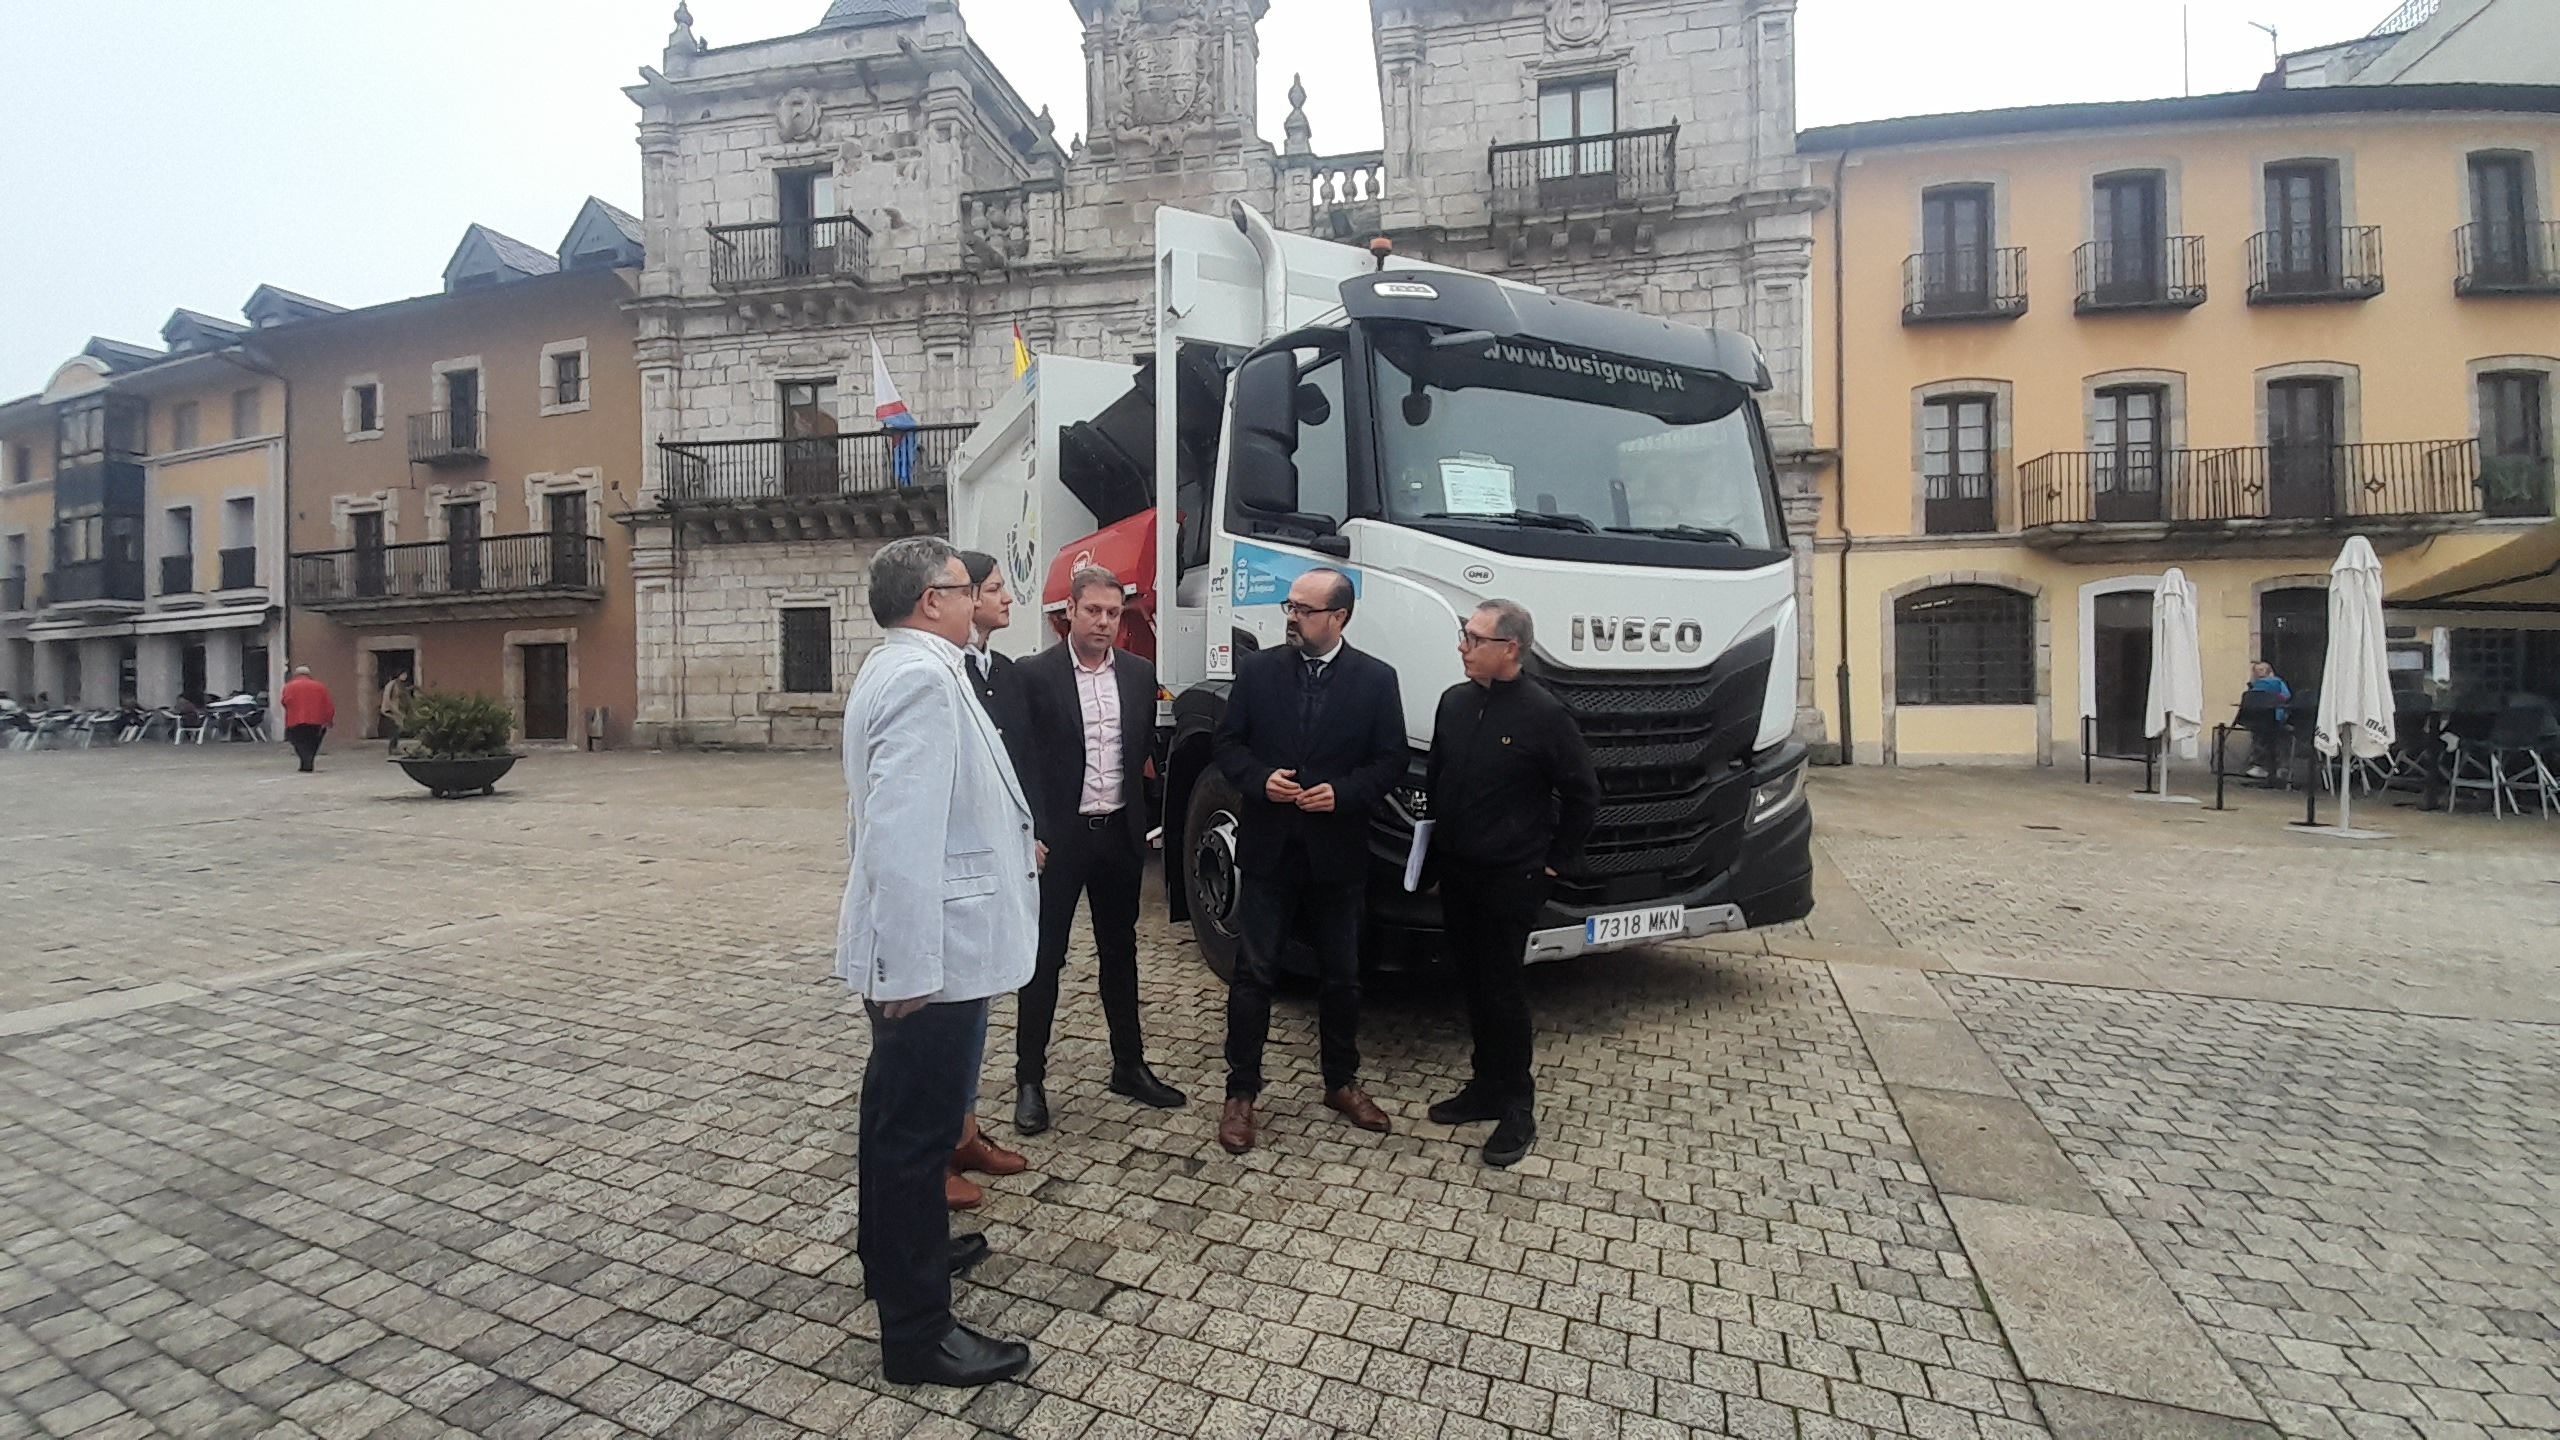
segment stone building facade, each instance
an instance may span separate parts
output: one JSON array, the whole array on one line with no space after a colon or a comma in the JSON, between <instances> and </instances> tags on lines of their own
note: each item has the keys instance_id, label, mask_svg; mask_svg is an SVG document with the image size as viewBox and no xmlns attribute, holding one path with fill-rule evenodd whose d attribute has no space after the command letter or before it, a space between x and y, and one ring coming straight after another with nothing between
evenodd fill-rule
<instances>
[{"instance_id":1,"label":"stone building facade","mask_svg":"<svg viewBox=\"0 0 2560 1440\"><path fill-rule=\"evenodd\" d=\"M748 45L706 48L681 7L663 59L638 86L648 260L635 301L649 482L632 512L639 635L638 737L645 743L778 746L831 744L844 682L876 637L861 588L867 555L883 538L944 528L933 472L964 424L1011 385L1015 328L1035 351L1128 361L1152 348L1152 214L1161 205L1216 213L1241 198L1288 228L1355 241L1384 230L1403 252L1756 336L1778 381L1769 405L1794 532L1807 543L1814 523L1805 334L1815 191L1793 152L1793 0L1372 0L1387 143L1378 152L1318 155L1301 87L1275 146L1260 130L1258 28L1271 0L1072 0L1084 25L1089 133L1066 144L973 43L952 0L836 0L812 31ZM903 452L872 430L875 344L888 377L927 432Z\"/></svg>"}]
</instances>

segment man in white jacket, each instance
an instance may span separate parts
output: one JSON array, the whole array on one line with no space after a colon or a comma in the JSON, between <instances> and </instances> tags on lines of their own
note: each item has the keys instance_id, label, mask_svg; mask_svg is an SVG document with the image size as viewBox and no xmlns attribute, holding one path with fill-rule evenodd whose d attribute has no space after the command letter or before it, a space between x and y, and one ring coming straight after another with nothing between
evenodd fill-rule
<instances>
[{"instance_id":1,"label":"man in white jacket","mask_svg":"<svg viewBox=\"0 0 2560 1440\"><path fill-rule=\"evenodd\" d=\"M998 731L969 691L960 648L970 638L974 598L962 564L942 540L915 537L885 545L869 567L869 603L887 636L864 664L849 693L843 722L852 862L840 917L837 976L865 1001L872 1041L860 1093L858 1253L879 1312L885 1377L894 1383L975 1386L1020 1375L1032 1362L1028 1345L985 1336L957 1323L951 1313L951 1279L987 1255L983 1236L951 1237L943 1177L962 1132L973 1044L991 996L1018 990L1032 976L1037 937L1037 852L1029 808Z\"/></svg>"}]
</instances>

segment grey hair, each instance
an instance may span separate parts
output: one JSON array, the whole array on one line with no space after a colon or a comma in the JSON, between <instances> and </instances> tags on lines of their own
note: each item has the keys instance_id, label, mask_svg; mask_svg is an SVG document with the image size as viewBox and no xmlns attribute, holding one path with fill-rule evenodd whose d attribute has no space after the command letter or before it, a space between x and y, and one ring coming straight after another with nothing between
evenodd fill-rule
<instances>
[{"instance_id":1,"label":"grey hair","mask_svg":"<svg viewBox=\"0 0 2560 1440\"><path fill-rule=\"evenodd\" d=\"M920 536L894 540L880 549L869 564L868 603L876 622L885 627L899 624L911 619L932 584L939 583L946 567L957 553L951 545L936 537Z\"/></svg>"},{"instance_id":2,"label":"grey hair","mask_svg":"<svg viewBox=\"0 0 2560 1440\"><path fill-rule=\"evenodd\" d=\"M1341 611L1347 623L1353 611L1356 600L1356 588L1345 573L1331 567L1312 567L1305 574L1330 577L1332 584L1329 599L1330 607Z\"/></svg>"},{"instance_id":3,"label":"grey hair","mask_svg":"<svg viewBox=\"0 0 2560 1440\"><path fill-rule=\"evenodd\" d=\"M1086 565L1076 568L1070 578L1069 606L1079 603L1083 592L1090 588L1101 586L1110 588L1116 596L1125 597L1125 587L1114 572L1098 565Z\"/></svg>"},{"instance_id":4,"label":"grey hair","mask_svg":"<svg viewBox=\"0 0 2560 1440\"><path fill-rule=\"evenodd\" d=\"M1531 615L1524 606L1515 601L1502 598L1487 598L1475 607L1476 613L1493 617L1493 633L1499 638L1517 642L1524 657L1534 642L1534 627Z\"/></svg>"}]
</instances>

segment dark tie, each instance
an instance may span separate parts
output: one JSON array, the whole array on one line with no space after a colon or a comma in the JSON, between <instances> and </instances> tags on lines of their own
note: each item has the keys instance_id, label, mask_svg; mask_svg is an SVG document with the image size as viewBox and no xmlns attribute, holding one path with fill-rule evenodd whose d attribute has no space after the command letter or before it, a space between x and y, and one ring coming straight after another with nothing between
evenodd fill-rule
<instances>
[{"instance_id":1,"label":"dark tie","mask_svg":"<svg viewBox=\"0 0 2560 1440\"><path fill-rule=\"evenodd\" d=\"M1327 661L1308 656L1303 663L1302 676L1301 741L1311 741L1317 718L1321 710L1329 669Z\"/></svg>"}]
</instances>

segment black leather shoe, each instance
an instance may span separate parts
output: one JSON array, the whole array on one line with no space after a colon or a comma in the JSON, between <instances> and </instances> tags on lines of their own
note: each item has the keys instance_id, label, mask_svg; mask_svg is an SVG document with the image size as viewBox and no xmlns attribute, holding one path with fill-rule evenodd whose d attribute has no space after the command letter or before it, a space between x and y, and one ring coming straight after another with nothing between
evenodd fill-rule
<instances>
[{"instance_id":1,"label":"black leather shoe","mask_svg":"<svg viewBox=\"0 0 2560 1440\"><path fill-rule=\"evenodd\" d=\"M949 1244L949 1267L951 1276L958 1277L967 1273L990 1256L992 1247L982 1233L954 1234Z\"/></svg>"},{"instance_id":2,"label":"black leather shoe","mask_svg":"<svg viewBox=\"0 0 2560 1440\"><path fill-rule=\"evenodd\" d=\"M1187 1103L1186 1096L1157 1077L1148 1066L1142 1062L1134 1065L1114 1067L1107 1088L1112 1093L1133 1099L1144 1105L1164 1109L1179 1108Z\"/></svg>"},{"instance_id":3,"label":"black leather shoe","mask_svg":"<svg viewBox=\"0 0 2560 1440\"><path fill-rule=\"evenodd\" d=\"M904 1385L938 1385L956 1387L975 1387L1018 1377L1030 1368L1033 1353L1027 1344L989 1337L956 1323L939 1344L929 1349L902 1353L883 1351L883 1376L892 1383Z\"/></svg>"},{"instance_id":4,"label":"black leather shoe","mask_svg":"<svg viewBox=\"0 0 2560 1440\"><path fill-rule=\"evenodd\" d=\"M1506 1110L1483 1149L1482 1160L1487 1167L1506 1168L1517 1163L1527 1155L1535 1142L1536 1132L1532 1111L1528 1105L1520 1105Z\"/></svg>"},{"instance_id":5,"label":"black leather shoe","mask_svg":"<svg viewBox=\"0 0 2560 1440\"><path fill-rule=\"evenodd\" d=\"M1472 1082L1455 1095L1431 1105L1426 1115L1433 1124L1454 1126L1502 1119L1504 1106L1483 1092Z\"/></svg>"},{"instance_id":6,"label":"black leather shoe","mask_svg":"<svg viewBox=\"0 0 2560 1440\"><path fill-rule=\"evenodd\" d=\"M1017 1134L1024 1136L1034 1136L1044 1132L1050 1127L1050 1115L1043 1084L1027 1083L1018 1087L1014 1124Z\"/></svg>"}]
</instances>

